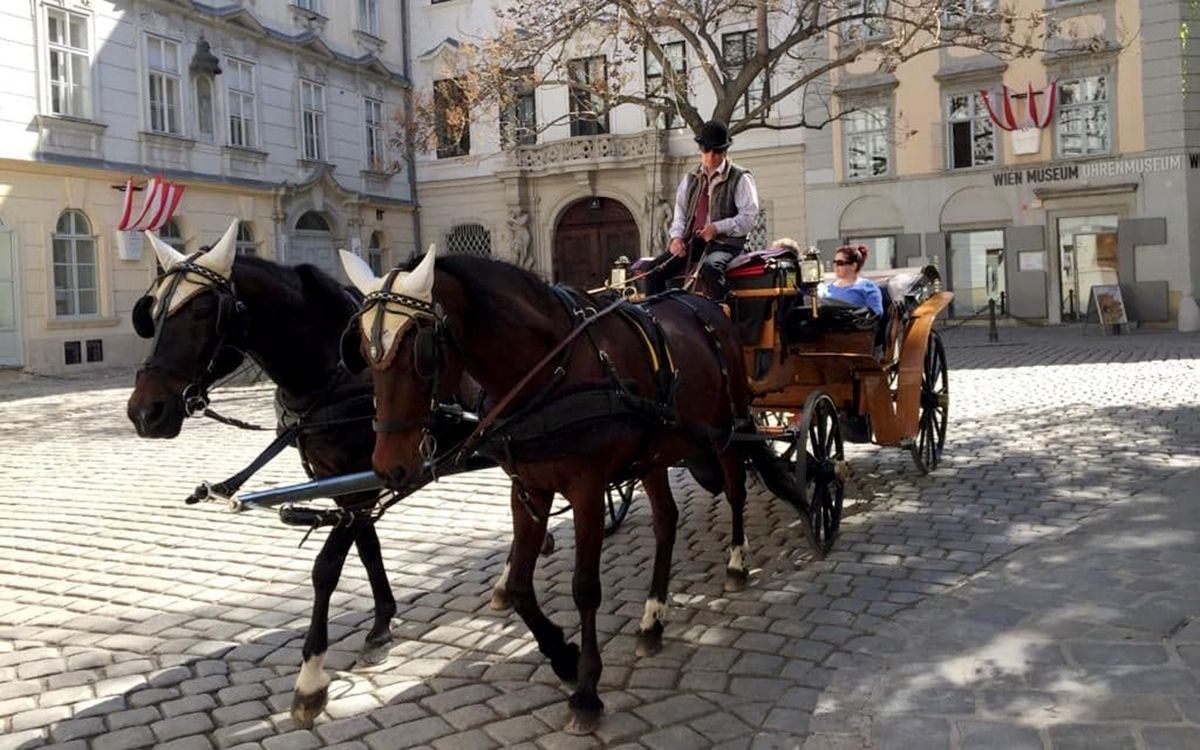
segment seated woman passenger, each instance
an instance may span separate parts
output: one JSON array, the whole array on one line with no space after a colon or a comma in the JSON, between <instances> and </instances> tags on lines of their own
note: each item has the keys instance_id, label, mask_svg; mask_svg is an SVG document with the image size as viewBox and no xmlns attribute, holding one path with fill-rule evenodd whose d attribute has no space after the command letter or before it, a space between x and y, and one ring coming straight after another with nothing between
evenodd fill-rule
<instances>
[{"instance_id":1,"label":"seated woman passenger","mask_svg":"<svg viewBox=\"0 0 1200 750\"><path fill-rule=\"evenodd\" d=\"M845 245L836 249L833 264L836 279L831 282L823 282L818 288L818 297L822 299L832 299L858 306L865 306L878 316L883 315L882 295L877 285L869 279L859 277L859 273L868 255L868 248L862 245Z\"/></svg>"}]
</instances>

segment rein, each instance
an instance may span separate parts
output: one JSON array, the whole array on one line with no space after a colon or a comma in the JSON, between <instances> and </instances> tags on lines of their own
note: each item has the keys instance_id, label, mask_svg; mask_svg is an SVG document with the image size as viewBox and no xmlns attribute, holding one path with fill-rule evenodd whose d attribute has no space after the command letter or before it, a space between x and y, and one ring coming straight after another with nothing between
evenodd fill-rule
<instances>
[{"instance_id":1,"label":"rein","mask_svg":"<svg viewBox=\"0 0 1200 750\"><path fill-rule=\"evenodd\" d=\"M517 396L554 358L597 321L615 311L627 301L622 296L590 317L584 319L563 339L529 370L525 376L502 397L497 403L480 421L476 428L464 442L458 456L460 460L465 459L485 435L488 430Z\"/></svg>"}]
</instances>

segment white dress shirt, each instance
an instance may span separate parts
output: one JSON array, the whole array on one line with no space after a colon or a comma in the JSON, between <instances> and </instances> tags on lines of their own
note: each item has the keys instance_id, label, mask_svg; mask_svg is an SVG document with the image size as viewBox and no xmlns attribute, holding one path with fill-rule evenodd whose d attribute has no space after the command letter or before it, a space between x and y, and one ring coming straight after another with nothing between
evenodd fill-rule
<instances>
[{"instance_id":1,"label":"white dress shirt","mask_svg":"<svg viewBox=\"0 0 1200 750\"><path fill-rule=\"evenodd\" d=\"M757 191L752 175L746 171L736 187L734 198L738 210L736 215L712 222L719 236L745 237L754 227L759 210ZM672 239L684 237L687 229L688 210L687 199L688 176L684 176L677 189L675 203L674 219L669 233ZM726 158L710 178L708 188L710 202L714 187L728 177L730 161ZM699 176L699 170L688 174Z\"/></svg>"}]
</instances>

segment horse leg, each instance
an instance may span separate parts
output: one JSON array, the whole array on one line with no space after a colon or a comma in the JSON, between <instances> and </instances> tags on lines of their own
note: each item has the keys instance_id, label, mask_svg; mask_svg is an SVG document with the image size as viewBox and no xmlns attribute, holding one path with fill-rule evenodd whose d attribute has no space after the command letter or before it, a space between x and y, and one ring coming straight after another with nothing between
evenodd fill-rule
<instances>
[{"instance_id":1,"label":"horse leg","mask_svg":"<svg viewBox=\"0 0 1200 750\"><path fill-rule=\"evenodd\" d=\"M514 608L535 637L541 653L550 659L553 670L564 683L573 683L576 679L579 655L578 647L565 641L563 630L546 617L539 607L533 587L533 576L539 550L543 542L553 493L547 492L528 492L529 502L542 520L533 520L519 499L515 485L511 493L511 510L513 518L514 536L506 587L506 593Z\"/></svg>"},{"instance_id":2,"label":"horse leg","mask_svg":"<svg viewBox=\"0 0 1200 750\"><path fill-rule=\"evenodd\" d=\"M332 529L314 563L312 574L314 598L310 627L302 649L303 664L296 681L290 714L300 728L311 728L327 702L329 679L323 669L323 662L328 644L327 623L330 599L337 585L344 562L354 538L354 530L348 526L338 526Z\"/></svg>"},{"instance_id":3,"label":"horse leg","mask_svg":"<svg viewBox=\"0 0 1200 750\"><path fill-rule=\"evenodd\" d=\"M642 479L642 484L651 504L653 525L656 547L652 578L643 616L637 634L636 654L640 657L653 655L661 651L669 586L670 570L678 520L678 510L669 485L667 469L655 469Z\"/></svg>"},{"instance_id":4,"label":"horse leg","mask_svg":"<svg viewBox=\"0 0 1200 750\"><path fill-rule=\"evenodd\" d=\"M742 451L732 445L718 454L724 477L724 491L731 513L732 540L729 550L730 555L726 570L725 591L732 592L745 590L748 578L748 551L744 530L744 510L746 495L745 484L746 478L745 457Z\"/></svg>"},{"instance_id":5,"label":"horse leg","mask_svg":"<svg viewBox=\"0 0 1200 750\"><path fill-rule=\"evenodd\" d=\"M388 580L374 521L365 519L356 522L357 532L354 540L360 559L367 573L375 604L373 625L366 638L355 664L374 667L384 661L394 640L390 626L391 620L398 609Z\"/></svg>"},{"instance_id":6,"label":"horse leg","mask_svg":"<svg viewBox=\"0 0 1200 750\"><path fill-rule=\"evenodd\" d=\"M508 593L508 585L512 564L512 549L513 545L510 545L510 551L500 576L497 580L493 588L490 604L491 609L497 611L504 611L509 609L513 606L511 598Z\"/></svg>"},{"instance_id":7,"label":"horse leg","mask_svg":"<svg viewBox=\"0 0 1200 750\"><path fill-rule=\"evenodd\" d=\"M600 561L604 527L604 488L598 484L575 493L571 496L576 542L576 556L573 580L573 597L580 616L581 651L578 663L578 687L569 699L571 717L563 731L573 734L586 734L595 730L604 712L604 705L598 695L598 684L602 670L602 665L596 630L596 614L601 601Z\"/></svg>"}]
</instances>

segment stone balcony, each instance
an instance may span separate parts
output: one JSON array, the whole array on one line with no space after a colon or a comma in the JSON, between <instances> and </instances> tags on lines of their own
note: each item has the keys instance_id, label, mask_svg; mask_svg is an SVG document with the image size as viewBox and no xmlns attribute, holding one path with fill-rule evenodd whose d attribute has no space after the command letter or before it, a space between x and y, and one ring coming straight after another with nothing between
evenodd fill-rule
<instances>
[{"instance_id":1,"label":"stone balcony","mask_svg":"<svg viewBox=\"0 0 1200 750\"><path fill-rule=\"evenodd\" d=\"M540 144L519 147L509 153L510 165L521 172L540 173L551 171L573 171L577 169L597 169L633 166L665 155L667 139L663 131L648 130L641 133L615 135L611 134L573 137Z\"/></svg>"}]
</instances>

